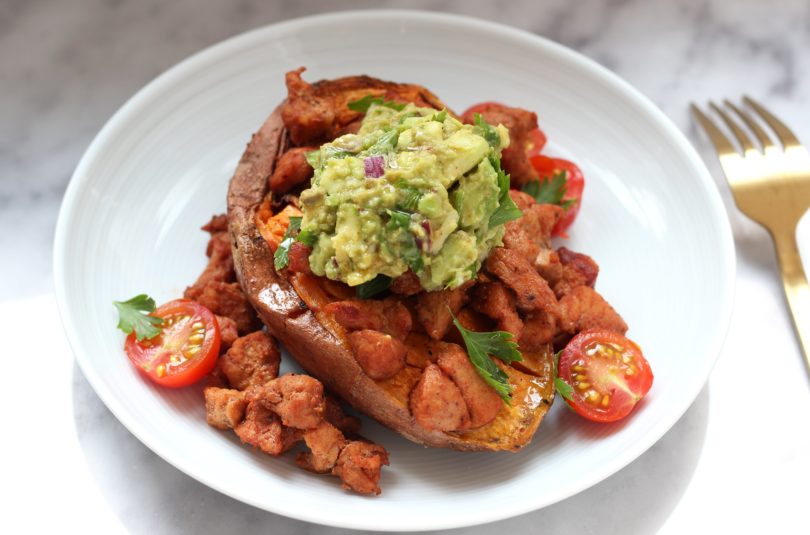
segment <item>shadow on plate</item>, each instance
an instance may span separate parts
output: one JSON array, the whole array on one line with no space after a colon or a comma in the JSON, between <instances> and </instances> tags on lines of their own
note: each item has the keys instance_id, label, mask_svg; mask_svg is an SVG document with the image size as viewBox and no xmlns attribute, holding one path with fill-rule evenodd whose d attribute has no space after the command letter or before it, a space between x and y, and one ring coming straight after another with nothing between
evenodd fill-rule
<instances>
[{"instance_id":1,"label":"shadow on plate","mask_svg":"<svg viewBox=\"0 0 810 535\"><path fill-rule=\"evenodd\" d=\"M348 535L354 531L309 524L263 511L220 494L179 471L153 453L125 429L101 402L75 364L73 374L73 408L77 436L89 469L114 512L129 532L148 535L234 532L242 534L267 533L326 535ZM546 533L574 533L627 534L656 532L670 515L687 487L696 467L704 441L708 420L709 392L707 386L685 414L660 441L627 467L595 486L561 502L537 511L497 523L465 529L464 534L488 534L496 524L499 531L522 533L541 525ZM619 525L615 521L618 515L622 520Z\"/></svg>"}]
</instances>

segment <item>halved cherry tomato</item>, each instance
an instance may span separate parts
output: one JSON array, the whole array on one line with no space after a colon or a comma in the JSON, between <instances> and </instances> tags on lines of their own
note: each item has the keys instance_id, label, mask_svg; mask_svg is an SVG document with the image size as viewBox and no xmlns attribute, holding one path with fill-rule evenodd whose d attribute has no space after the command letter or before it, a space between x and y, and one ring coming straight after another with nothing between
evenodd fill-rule
<instances>
[{"instance_id":1,"label":"halved cherry tomato","mask_svg":"<svg viewBox=\"0 0 810 535\"><path fill-rule=\"evenodd\" d=\"M571 226L577 215L581 204L581 200L584 187L584 178L580 169L573 163L563 159L553 158L537 153L529 158L532 165L538 173L541 183L546 180L550 180L557 172L566 171L566 190L562 200L573 200L572 204L566 209L563 215L552 230L552 236L566 236L565 231Z\"/></svg>"},{"instance_id":2,"label":"halved cherry tomato","mask_svg":"<svg viewBox=\"0 0 810 535\"><path fill-rule=\"evenodd\" d=\"M134 333L128 336L125 343L126 354L135 367L153 381L163 386L175 388L190 385L200 380L214 368L219 354L220 344L220 330L214 314L205 307L193 301L178 298L157 308L151 315L163 318L162 332L154 338L137 341Z\"/></svg>"},{"instance_id":3,"label":"halved cherry tomato","mask_svg":"<svg viewBox=\"0 0 810 535\"><path fill-rule=\"evenodd\" d=\"M590 420L598 422L612 422L627 416L633 408L650 390L653 380L653 375L649 365L638 346L626 337L610 331L598 329L582 331L570 341L560 355L558 363L558 376L572 387L571 399L566 401L578 414Z\"/></svg>"},{"instance_id":4,"label":"halved cherry tomato","mask_svg":"<svg viewBox=\"0 0 810 535\"><path fill-rule=\"evenodd\" d=\"M544 132L538 128L536 128L527 133L527 138L526 153L528 157L539 155L546 144L547 138Z\"/></svg>"}]
</instances>

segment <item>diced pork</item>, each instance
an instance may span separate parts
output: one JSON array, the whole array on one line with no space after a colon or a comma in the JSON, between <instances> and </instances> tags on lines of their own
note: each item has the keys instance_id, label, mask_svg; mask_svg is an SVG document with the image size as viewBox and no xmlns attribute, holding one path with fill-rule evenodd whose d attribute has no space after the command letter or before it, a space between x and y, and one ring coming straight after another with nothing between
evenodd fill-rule
<instances>
[{"instance_id":1,"label":"diced pork","mask_svg":"<svg viewBox=\"0 0 810 535\"><path fill-rule=\"evenodd\" d=\"M387 451L382 446L361 440L357 440L348 443L341 451L332 473L341 479L343 488L367 495L380 493L379 481L382 467L389 464Z\"/></svg>"},{"instance_id":2,"label":"diced pork","mask_svg":"<svg viewBox=\"0 0 810 535\"><path fill-rule=\"evenodd\" d=\"M417 297L417 318L429 336L436 340L443 339L452 321L451 312L456 315L464 304L466 293L465 287L460 287L455 289L421 293Z\"/></svg>"},{"instance_id":3,"label":"diced pork","mask_svg":"<svg viewBox=\"0 0 810 535\"><path fill-rule=\"evenodd\" d=\"M394 338L390 335L378 331L366 329L349 333L348 338L356 360L366 374L373 379L378 380L387 379L395 375L404 368L407 349L403 342Z\"/></svg>"},{"instance_id":4,"label":"diced pork","mask_svg":"<svg viewBox=\"0 0 810 535\"><path fill-rule=\"evenodd\" d=\"M469 428L470 418L467 406L460 390L455 384L437 365L430 363L425 368L417 384L410 395L409 406L416 423L429 430L446 431L460 430Z\"/></svg>"},{"instance_id":5,"label":"diced pork","mask_svg":"<svg viewBox=\"0 0 810 535\"><path fill-rule=\"evenodd\" d=\"M318 427L303 431L303 439L310 451L300 453L296 458L296 464L307 470L318 473L329 473L335 465L341 450L346 444L346 440L340 430L324 420Z\"/></svg>"},{"instance_id":6,"label":"diced pork","mask_svg":"<svg viewBox=\"0 0 810 535\"><path fill-rule=\"evenodd\" d=\"M243 443L253 446L270 455L277 456L288 450L294 445L298 438L296 434L285 430L279 417L263 404L257 401L253 401L248 404L244 421L233 429Z\"/></svg>"},{"instance_id":7,"label":"diced pork","mask_svg":"<svg viewBox=\"0 0 810 535\"><path fill-rule=\"evenodd\" d=\"M276 163L273 173L269 179L269 185L271 192L278 194L282 194L302 184L306 184L313 175L314 170L309 164L306 159L306 153L316 149L318 147L296 147L289 150L279 157Z\"/></svg>"},{"instance_id":8,"label":"diced pork","mask_svg":"<svg viewBox=\"0 0 810 535\"><path fill-rule=\"evenodd\" d=\"M318 426L324 418L325 404L323 385L316 379L307 375L291 374L286 374L262 386L249 391L246 397L249 401L258 400L280 416L284 425L303 430L312 429Z\"/></svg>"},{"instance_id":9,"label":"diced pork","mask_svg":"<svg viewBox=\"0 0 810 535\"><path fill-rule=\"evenodd\" d=\"M206 420L208 424L219 429L227 429L234 428L241 423L245 413L246 404L243 392L236 390L224 388L208 387L203 390L205 400Z\"/></svg>"},{"instance_id":10,"label":"diced pork","mask_svg":"<svg viewBox=\"0 0 810 535\"><path fill-rule=\"evenodd\" d=\"M535 270L524 257L514 251L500 247L493 250L486 262L487 269L501 280L515 292L517 299L517 307L524 312L542 310L557 315L558 305L556 297L546 281Z\"/></svg>"},{"instance_id":11,"label":"diced pork","mask_svg":"<svg viewBox=\"0 0 810 535\"><path fill-rule=\"evenodd\" d=\"M223 353L229 349L238 337L236 322L229 317L216 315L216 317L220 332L220 339L221 343L220 348L220 353Z\"/></svg>"},{"instance_id":12,"label":"diced pork","mask_svg":"<svg viewBox=\"0 0 810 535\"><path fill-rule=\"evenodd\" d=\"M447 344L438 357L438 366L453 382L458 387L465 402L470 416L469 427L476 428L486 424L493 420L504 405L504 403L496 391L484 381L473 366L464 350L456 344Z\"/></svg>"},{"instance_id":13,"label":"diced pork","mask_svg":"<svg viewBox=\"0 0 810 535\"><path fill-rule=\"evenodd\" d=\"M399 301L395 299L375 300L367 300L351 299L342 301L336 301L329 304L323 309L333 315L338 323L350 330L362 330L367 329L385 332L400 340L404 339L412 328L412 319L409 310Z\"/></svg>"},{"instance_id":14,"label":"diced pork","mask_svg":"<svg viewBox=\"0 0 810 535\"><path fill-rule=\"evenodd\" d=\"M251 306L238 283L228 283L216 281L209 281L202 289L201 294L193 299L217 315L229 317L235 321L239 334L244 335L257 330L262 326L255 311Z\"/></svg>"},{"instance_id":15,"label":"diced pork","mask_svg":"<svg viewBox=\"0 0 810 535\"><path fill-rule=\"evenodd\" d=\"M252 386L261 386L276 378L278 374L280 362L280 354L274 340L263 331L257 331L235 340L230 348L219 360L219 367L231 386L239 390L243 390Z\"/></svg>"},{"instance_id":16,"label":"diced pork","mask_svg":"<svg viewBox=\"0 0 810 535\"><path fill-rule=\"evenodd\" d=\"M207 247L208 263L194 284L185 290L184 295L187 299L197 300L202 293L206 285L210 282L228 283L235 281L235 274L230 242L227 232L219 232L212 234Z\"/></svg>"},{"instance_id":17,"label":"diced pork","mask_svg":"<svg viewBox=\"0 0 810 535\"><path fill-rule=\"evenodd\" d=\"M499 330L510 332L516 338L520 337L523 327L523 323L516 310L516 299L513 291L500 282L478 284L474 289L471 304L474 309L497 321Z\"/></svg>"},{"instance_id":18,"label":"diced pork","mask_svg":"<svg viewBox=\"0 0 810 535\"><path fill-rule=\"evenodd\" d=\"M564 247L560 247L557 251L562 265L562 271L560 279L553 286L556 295L561 298L575 288L579 286L588 286L593 288L599 272L599 268L595 261L589 256L581 253L574 252Z\"/></svg>"},{"instance_id":19,"label":"diced pork","mask_svg":"<svg viewBox=\"0 0 810 535\"><path fill-rule=\"evenodd\" d=\"M627 331L627 325L621 317L603 297L593 289L587 286L579 286L572 290L560 300L560 326L562 330L570 334L574 334L583 330L594 328L600 328L623 334Z\"/></svg>"},{"instance_id":20,"label":"diced pork","mask_svg":"<svg viewBox=\"0 0 810 535\"><path fill-rule=\"evenodd\" d=\"M552 342L558 333L558 328L557 323L554 317L543 311L536 311L527 314L523 323L523 330L518 340L520 348L527 351L534 351L542 348L544 345Z\"/></svg>"}]
</instances>

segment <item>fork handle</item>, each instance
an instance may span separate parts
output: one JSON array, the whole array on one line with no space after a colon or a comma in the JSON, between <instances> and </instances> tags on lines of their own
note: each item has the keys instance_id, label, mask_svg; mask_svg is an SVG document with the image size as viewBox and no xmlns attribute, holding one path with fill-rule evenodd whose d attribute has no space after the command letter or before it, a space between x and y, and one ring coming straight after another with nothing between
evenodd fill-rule
<instances>
[{"instance_id":1,"label":"fork handle","mask_svg":"<svg viewBox=\"0 0 810 535\"><path fill-rule=\"evenodd\" d=\"M795 227L790 230L773 234L785 293L793 319L794 325L803 353L808 372L810 373L810 288L802 264L797 245Z\"/></svg>"}]
</instances>

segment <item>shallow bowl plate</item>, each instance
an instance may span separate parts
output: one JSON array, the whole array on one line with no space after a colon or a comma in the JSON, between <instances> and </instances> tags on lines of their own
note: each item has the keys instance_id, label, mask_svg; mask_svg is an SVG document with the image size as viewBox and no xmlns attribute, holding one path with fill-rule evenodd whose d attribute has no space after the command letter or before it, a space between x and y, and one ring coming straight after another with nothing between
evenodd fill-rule
<instances>
[{"instance_id":1,"label":"shallow bowl plate","mask_svg":"<svg viewBox=\"0 0 810 535\"><path fill-rule=\"evenodd\" d=\"M663 435L688 408L704 384L720 350L730 318L734 264L733 242L721 200L701 160L669 120L638 92L599 65L555 43L518 30L472 19L416 12L383 11L334 14L290 21L249 32L207 49L167 71L132 97L100 131L75 170L62 206L55 241L55 283L65 329L81 369L105 404L131 432L165 460L203 483L237 499L283 515L328 525L383 530L415 530L457 527L501 519L546 506L592 486L635 459ZM224 211L228 181L250 136L285 96L284 73L303 64L308 81L357 74L425 85L457 111L479 101L494 100L535 110L550 141L548 152L577 161L587 179L581 214L568 239L560 243L593 256L602 267L597 287L632 326L628 334L643 347L656 375L653 389L631 417L618 425L596 425L578 418L558 400L530 446L518 454L467 454L420 447L371 422L363 423L366 435L390 449L391 466L383 471L381 497L365 498L342 491L336 478L312 475L295 467L290 456L274 459L242 446L233 435L206 426L200 388L172 391L155 388L136 373L122 352L123 341L111 302L147 292L161 302L178 297L204 267L206 235L197 229L213 214Z\"/></svg>"}]
</instances>

